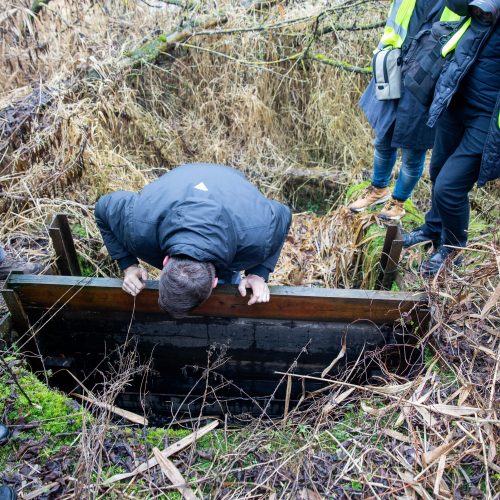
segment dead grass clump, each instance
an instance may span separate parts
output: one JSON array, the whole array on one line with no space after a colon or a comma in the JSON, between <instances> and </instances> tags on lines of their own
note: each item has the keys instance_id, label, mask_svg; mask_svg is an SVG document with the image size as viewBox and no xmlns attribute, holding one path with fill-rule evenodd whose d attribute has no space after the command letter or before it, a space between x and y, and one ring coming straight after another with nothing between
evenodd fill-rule
<instances>
[{"instance_id":1,"label":"dead grass clump","mask_svg":"<svg viewBox=\"0 0 500 500\"><path fill-rule=\"evenodd\" d=\"M359 286L362 279L362 255L365 248L362 243L364 232L367 226L374 221L371 215L358 216L353 214L345 208L341 208L325 216L304 213L295 215L289 235L282 251L276 271L271 276L272 284L289 284L299 286L324 286L336 288L351 288Z\"/></svg>"}]
</instances>

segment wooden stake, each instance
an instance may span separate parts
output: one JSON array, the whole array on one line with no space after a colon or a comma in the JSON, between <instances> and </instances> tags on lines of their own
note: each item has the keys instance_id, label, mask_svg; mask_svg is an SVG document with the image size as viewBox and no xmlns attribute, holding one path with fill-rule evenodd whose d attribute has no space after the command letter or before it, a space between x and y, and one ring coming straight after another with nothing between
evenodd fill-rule
<instances>
[{"instance_id":1,"label":"wooden stake","mask_svg":"<svg viewBox=\"0 0 500 500\"><path fill-rule=\"evenodd\" d=\"M61 275L81 276L81 271L77 256L73 239L67 217L65 214L57 214L49 227L49 234L53 243L57 258L57 265Z\"/></svg>"}]
</instances>

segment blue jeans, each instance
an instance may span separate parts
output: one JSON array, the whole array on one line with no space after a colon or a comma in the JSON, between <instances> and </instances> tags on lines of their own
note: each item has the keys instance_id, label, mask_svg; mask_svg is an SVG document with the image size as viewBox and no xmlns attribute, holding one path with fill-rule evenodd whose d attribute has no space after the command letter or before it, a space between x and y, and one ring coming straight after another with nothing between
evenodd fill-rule
<instances>
[{"instance_id":1,"label":"blue jeans","mask_svg":"<svg viewBox=\"0 0 500 500\"><path fill-rule=\"evenodd\" d=\"M0 246L0 265L5 259L6 255L4 250L2 246Z\"/></svg>"},{"instance_id":2,"label":"blue jeans","mask_svg":"<svg viewBox=\"0 0 500 500\"><path fill-rule=\"evenodd\" d=\"M397 200L405 202L409 197L423 173L426 151L421 149L412 149L402 148L402 162L401 167L394 191L392 196ZM391 146L394 124L384 136L375 140L375 144L372 185L378 188L384 188L388 186L390 181L391 175L397 159L397 148Z\"/></svg>"}]
</instances>

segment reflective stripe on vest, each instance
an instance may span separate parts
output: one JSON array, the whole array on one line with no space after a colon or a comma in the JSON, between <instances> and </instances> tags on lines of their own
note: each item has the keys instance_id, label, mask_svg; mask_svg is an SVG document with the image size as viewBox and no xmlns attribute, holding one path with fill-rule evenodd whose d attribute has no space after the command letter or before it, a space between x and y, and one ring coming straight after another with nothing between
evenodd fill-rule
<instances>
[{"instance_id":1,"label":"reflective stripe on vest","mask_svg":"<svg viewBox=\"0 0 500 500\"><path fill-rule=\"evenodd\" d=\"M459 21L461 20L461 16L455 13L447 7L446 6L440 18L440 21L447 22Z\"/></svg>"},{"instance_id":2,"label":"reflective stripe on vest","mask_svg":"<svg viewBox=\"0 0 500 500\"><path fill-rule=\"evenodd\" d=\"M454 34L442 48L442 57L445 57L451 52L455 49L459 41L465 33L469 27L471 23L471 18L467 18L459 30Z\"/></svg>"},{"instance_id":3,"label":"reflective stripe on vest","mask_svg":"<svg viewBox=\"0 0 500 500\"><path fill-rule=\"evenodd\" d=\"M378 47L379 50L389 46L392 48L401 48L407 35L408 27L415 8L416 0L396 0L392 2L391 7L382 38ZM441 15L440 20L445 22L458 21L462 18L447 7L446 6Z\"/></svg>"},{"instance_id":4,"label":"reflective stripe on vest","mask_svg":"<svg viewBox=\"0 0 500 500\"><path fill-rule=\"evenodd\" d=\"M389 46L393 48L401 48L406 37L409 23L415 7L416 0L394 0L391 5L391 7L384 31L384 33L379 44L379 49Z\"/></svg>"}]
</instances>

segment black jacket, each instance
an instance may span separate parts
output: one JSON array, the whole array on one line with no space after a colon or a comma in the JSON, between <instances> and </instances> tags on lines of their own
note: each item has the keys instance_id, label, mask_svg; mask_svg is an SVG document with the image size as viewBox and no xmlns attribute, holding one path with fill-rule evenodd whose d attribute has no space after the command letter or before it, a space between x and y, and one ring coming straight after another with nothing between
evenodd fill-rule
<instances>
[{"instance_id":1,"label":"black jacket","mask_svg":"<svg viewBox=\"0 0 500 500\"><path fill-rule=\"evenodd\" d=\"M465 79L481 53L493 39L492 35L494 31L500 29L500 19L490 26L483 26L473 18L471 25L459 42L453 55L443 69L436 86L433 103L430 107L428 125L433 127L453 98L462 98L457 96L461 83ZM489 132L483 153L478 185L482 186L487 182L500 177L500 91L497 92L496 104L492 106ZM445 0L446 4L455 12L461 15L467 14L467 10L470 0ZM491 60L492 82L498 86L499 76L494 74L498 67L498 54L496 61ZM493 0L494 4L500 9L500 0ZM467 100L472 101L478 96L470 95ZM479 89L481 82L477 82Z\"/></svg>"},{"instance_id":2,"label":"black jacket","mask_svg":"<svg viewBox=\"0 0 500 500\"><path fill-rule=\"evenodd\" d=\"M240 172L226 166L211 164L188 164L176 168L145 187L138 193L119 191L101 197L96 205L95 217L110 256L118 261L121 268L125 269L140 259L161 270L164 256L186 255L203 262L212 262L215 266L219 277L227 279L231 272L244 270L249 274L256 274L267 280L269 273L274 270L291 223L291 212L285 205L265 198Z\"/></svg>"}]
</instances>

